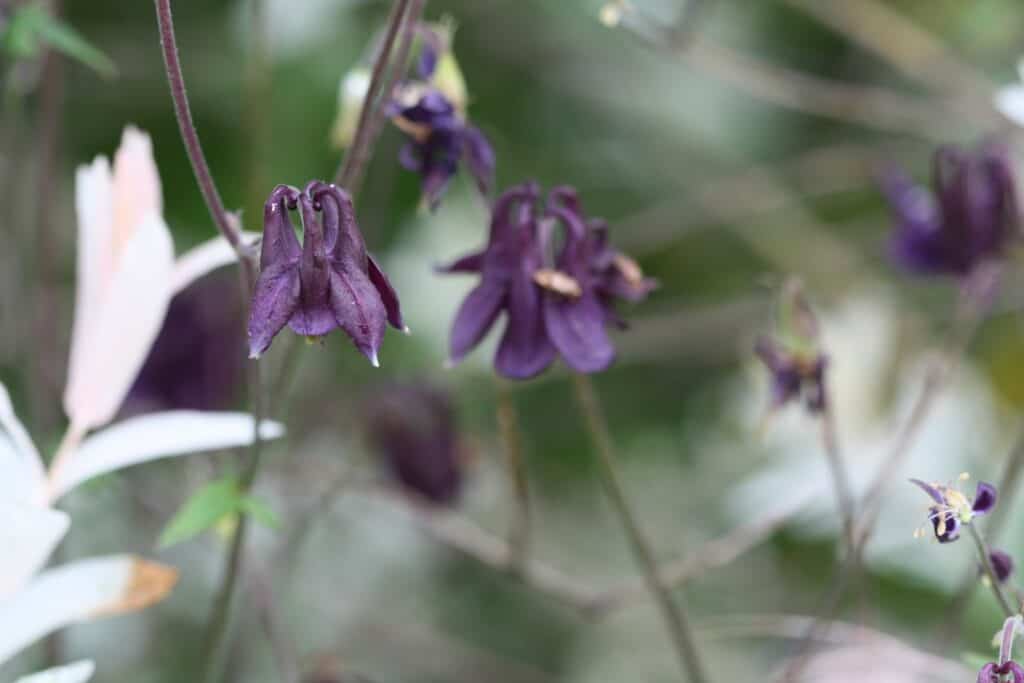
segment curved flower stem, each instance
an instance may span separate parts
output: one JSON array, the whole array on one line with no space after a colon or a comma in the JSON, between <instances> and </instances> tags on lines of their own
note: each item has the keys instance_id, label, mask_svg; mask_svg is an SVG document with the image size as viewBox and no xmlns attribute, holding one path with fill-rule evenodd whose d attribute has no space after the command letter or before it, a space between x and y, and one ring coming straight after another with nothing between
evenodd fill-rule
<instances>
[{"instance_id":1,"label":"curved flower stem","mask_svg":"<svg viewBox=\"0 0 1024 683\"><path fill-rule=\"evenodd\" d=\"M349 188L357 173L361 172L369 152L369 142L370 122L376 109L377 99L383 88L386 73L400 28L407 13L411 0L396 0L391 9L384 39L372 69L370 81L360 114L353 143L334 177L334 183L343 187Z\"/></svg>"},{"instance_id":2,"label":"curved flower stem","mask_svg":"<svg viewBox=\"0 0 1024 683\"><path fill-rule=\"evenodd\" d=\"M843 460L840 449L834 413L830 400L826 398L824 409L821 414L821 438L829 467L838 504L847 552L852 551L854 540L854 503L847 472Z\"/></svg>"},{"instance_id":3,"label":"curved flower stem","mask_svg":"<svg viewBox=\"0 0 1024 683\"><path fill-rule=\"evenodd\" d=\"M225 208L215 182L212 176L194 125L179 58L171 9L170 0L154 0L166 73L181 136L198 184L215 225L236 252L241 263L250 274L254 274L253 258L247 251L241 237L241 231L236 220L232 219Z\"/></svg>"},{"instance_id":4,"label":"curved flower stem","mask_svg":"<svg viewBox=\"0 0 1024 683\"><path fill-rule=\"evenodd\" d=\"M508 536L509 550L509 565L519 571L528 559L529 552L531 519L529 490L522 450L522 442L517 412L509 388L503 380L497 379L497 416L505 457L506 471L515 505L510 524Z\"/></svg>"},{"instance_id":5,"label":"curved flower stem","mask_svg":"<svg viewBox=\"0 0 1024 683\"><path fill-rule=\"evenodd\" d=\"M602 484L625 529L632 551L643 574L649 590L662 613L684 672L692 683L702 683L707 680L703 668L686 611L680 602L675 601L660 574L653 550L636 520L626 496L617 467L611 435L596 393L589 376L573 372L573 382L578 405L586 422L598 456L598 467Z\"/></svg>"},{"instance_id":6,"label":"curved flower stem","mask_svg":"<svg viewBox=\"0 0 1024 683\"><path fill-rule=\"evenodd\" d=\"M977 529L974 524L967 524L968 529L977 549L982 566L988 578L991 589L997 601L1007 617L1012 617L1018 612L1012 608L1002 589L1001 585L990 560L988 548L980 533Z\"/></svg>"}]
</instances>

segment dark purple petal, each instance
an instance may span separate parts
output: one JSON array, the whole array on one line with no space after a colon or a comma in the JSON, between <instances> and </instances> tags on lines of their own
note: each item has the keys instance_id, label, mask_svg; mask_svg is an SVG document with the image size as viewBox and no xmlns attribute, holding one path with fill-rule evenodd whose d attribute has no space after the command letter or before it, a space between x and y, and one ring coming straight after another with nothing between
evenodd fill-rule
<instances>
[{"instance_id":1,"label":"dark purple petal","mask_svg":"<svg viewBox=\"0 0 1024 683\"><path fill-rule=\"evenodd\" d=\"M406 331L401 312L399 300L396 292L385 274L373 258L367 253L368 275L370 280L376 288L387 313L387 321L396 329Z\"/></svg>"},{"instance_id":2,"label":"dark purple petal","mask_svg":"<svg viewBox=\"0 0 1024 683\"><path fill-rule=\"evenodd\" d=\"M976 683L999 683L999 677L996 670L998 666L992 662L985 664L979 672Z\"/></svg>"},{"instance_id":3,"label":"dark purple petal","mask_svg":"<svg viewBox=\"0 0 1024 683\"><path fill-rule=\"evenodd\" d=\"M299 269L296 264L281 263L262 269L256 283L248 325L249 347L250 357L257 358L269 347L275 335L287 324L298 308L300 296L300 284Z\"/></svg>"},{"instance_id":4,"label":"dark purple petal","mask_svg":"<svg viewBox=\"0 0 1024 683\"><path fill-rule=\"evenodd\" d=\"M930 513L930 519L933 525L934 532L937 539L940 543L950 543L959 539L961 528L961 523L959 518L952 512L948 510L940 510L936 508L931 508Z\"/></svg>"},{"instance_id":5,"label":"dark purple petal","mask_svg":"<svg viewBox=\"0 0 1024 683\"><path fill-rule=\"evenodd\" d=\"M420 146L413 142L408 142L400 148L399 155L399 162L402 167L409 171L418 172L422 171L423 161Z\"/></svg>"},{"instance_id":6,"label":"dark purple petal","mask_svg":"<svg viewBox=\"0 0 1024 683\"><path fill-rule=\"evenodd\" d=\"M1015 662L1011 661L1005 663L1001 668L1003 669L1002 673L1012 675L1012 683L1024 683L1024 668L1023 668Z\"/></svg>"},{"instance_id":7,"label":"dark purple petal","mask_svg":"<svg viewBox=\"0 0 1024 683\"><path fill-rule=\"evenodd\" d=\"M942 216L934 197L924 188L916 184L900 169L890 169L883 178L882 185L897 223L896 229L890 241L890 254L900 265L914 272L925 273L934 273L946 271L951 267L951 255L942 231L943 223Z\"/></svg>"},{"instance_id":8,"label":"dark purple petal","mask_svg":"<svg viewBox=\"0 0 1024 683\"><path fill-rule=\"evenodd\" d=\"M582 296L575 300L552 294L545 296L544 305L545 324L549 338L567 364L574 370L584 373L592 373L606 370L614 360L615 352L604 325L605 317L604 310L594 293L585 290Z\"/></svg>"},{"instance_id":9,"label":"dark purple petal","mask_svg":"<svg viewBox=\"0 0 1024 683\"><path fill-rule=\"evenodd\" d=\"M444 48L443 41L438 33L425 26L419 26L417 32L422 44L417 65L417 74L421 80L428 81L434 76L440 54Z\"/></svg>"},{"instance_id":10,"label":"dark purple petal","mask_svg":"<svg viewBox=\"0 0 1024 683\"><path fill-rule=\"evenodd\" d=\"M434 269L439 272L448 273L480 273L483 267L486 251L481 251L465 255L457 259L448 265L438 266Z\"/></svg>"},{"instance_id":11,"label":"dark purple petal","mask_svg":"<svg viewBox=\"0 0 1024 683\"><path fill-rule=\"evenodd\" d=\"M1005 582L1012 574L1014 570L1014 562L1011 556L1002 550L994 549L989 550L989 559L997 579L1000 583Z\"/></svg>"},{"instance_id":12,"label":"dark purple petal","mask_svg":"<svg viewBox=\"0 0 1024 683\"><path fill-rule=\"evenodd\" d=\"M997 501L997 489L992 485L985 482L979 482L976 491L972 506L973 513L977 515L983 515L987 514L993 510Z\"/></svg>"},{"instance_id":13,"label":"dark purple petal","mask_svg":"<svg viewBox=\"0 0 1024 683\"><path fill-rule=\"evenodd\" d=\"M387 314L379 293L365 272L358 268L354 262L346 260L332 263L330 271L330 305L337 325L349 335L355 345L371 362L375 366L379 365L377 355L381 346L385 329Z\"/></svg>"},{"instance_id":14,"label":"dark purple petal","mask_svg":"<svg viewBox=\"0 0 1024 683\"><path fill-rule=\"evenodd\" d=\"M494 322L504 304L506 293L505 288L499 283L485 280L468 294L457 312L452 328L449 351L450 363L454 364L460 362L470 350L474 348L486 334Z\"/></svg>"},{"instance_id":15,"label":"dark purple petal","mask_svg":"<svg viewBox=\"0 0 1024 683\"><path fill-rule=\"evenodd\" d=\"M937 488L921 480L912 477L909 481L919 487L933 499L937 503L941 505L945 505L945 498Z\"/></svg>"},{"instance_id":16,"label":"dark purple petal","mask_svg":"<svg viewBox=\"0 0 1024 683\"><path fill-rule=\"evenodd\" d=\"M260 262L261 268L267 268L273 265L288 262L296 262L300 257L301 249L288 213L289 208L294 208L300 192L295 188L285 185L278 185L273 191L264 208L264 230L262 240Z\"/></svg>"},{"instance_id":17,"label":"dark purple petal","mask_svg":"<svg viewBox=\"0 0 1024 683\"><path fill-rule=\"evenodd\" d=\"M543 293L532 281L529 274L525 273L512 281L508 291L507 304L508 321L495 357L495 369L503 376L514 379L526 379L537 375L549 366L554 359L556 351L546 333L542 305Z\"/></svg>"},{"instance_id":18,"label":"dark purple petal","mask_svg":"<svg viewBox=\"0 0 1024 683\"><path fill-rule=\"evenodd\" d=\"M489 194L493 184L496 162L494 151L486 137L478 128L471 126L466 126L462 132L463 154L470 171L481 193L485 195Z\"/></svg>"}]
</instances>

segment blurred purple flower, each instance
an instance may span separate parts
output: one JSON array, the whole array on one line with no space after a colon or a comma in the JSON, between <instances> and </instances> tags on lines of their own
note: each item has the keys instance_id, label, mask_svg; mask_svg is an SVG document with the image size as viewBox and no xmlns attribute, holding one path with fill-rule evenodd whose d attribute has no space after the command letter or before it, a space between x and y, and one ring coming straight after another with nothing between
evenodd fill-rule
<instances>
[{"instance_id":1,"label":"blurred purple flower","mask_svg":"<svg viewBox=\"0 0 1024 683\"><path fill-rule=\"evenodd\" d=\"M172 299L159 334L124 404L123 411L130 414L163 410L224 410L234 403L244 370L244 353L243 310L238 298L236 276L222 273L210 275L189 286Z\"/></svg>"},{"instance_id":2,"label":"blurred purple flower","mask_svg":"<svg viewBox=\"0 0 1024 683\"><path fill-rule=\"evenodd\" d=\"M507 313L507 323L494 361L498 374L515 379L526 379L541 373L559 353L568 365L578 372L591 373L606 369L614 359L615 351L605 325L620 321L613 308L614 298L641 299L656 286L654 281L643 277L635 263L611 248L607 242L607 228L599 221L588 222L579 204L575 191L567 187L554 188L549 194L545 211L538 208L541 192L538 185L530 182L507 190L494 204L488 244L482 251L465 256L442 270L446 271L479 273L482 282L469 293L456 315L450 342L450 363L457 363L481 341L503 311ZM564 240L558 242L557 227L564 228Z\"/></svg>"},{"instance_id":3,"label":"blurred purple flower","mask_svg":"<svg viewBox=\"0 0 1024 683\"><path fill-rule=\"evenodd\" d=\"M401 91L399 98L389 103L386 111L397 127L407 135L409 140L400 152L399 160L403 167L420 175L422 180L422 192L431 209L436 208L451 178L456 174L460 160L467 165L481 193L487 196L492 186L496 161L492 147L482 132L465 121L464 117L440 90L419 84L410 84Z\"/></svg>"},{"instance_id":4,"label":"blurred purple flower","mask_svg":"<svg viewBox=\"0 0 1024 683\"><path fill-rule=\"evenodd\" d=\"M381 269L367 253L348 194L334 185L312 180L303 191L284 185L277 186L265 205L265 223L260 263L261 270L256 285L248 327L251 357L258 357L267 349L278 332L286 325L298 334L310 337L320 337L337 328L344 330L359 350L376 366L386 321L399 330L404 328L397 295ZM297 208L300 212L304 240L300 246L288 213Z\"/></svg>"},{"instance_id":5,"label":"blurred purple flower","mask_svg":"<svg viewBox=\"0 0 1024 683\"><path fill-rule=\"evenodd\" d=\"M891 168L882 179L882 186L898 224L890 246L894 260L911 271L924 274L968 275L982 262L1001 258L1009 242L1017 236L1019 220L1018 206L1012 170L1005 149L992 145L984 145L973 151L944 146L934 153L932 191L915 184L901 169Z\"/></svg>"},{"instance_id":6,"label":"blurred purple flower","mask_svg":"<svg viewBox=\"0 0 1024 683\"><path fill-rule=\"evenodd\" d=\"M962 525L971 523L974 517L988 514L994 509L997 501L997 489L987 482L978 482L973 500L953 486L934 483L928 483L918 479L909 480L931 497L935 504L929 508L929 520L933 527L935 537L941 544L955 541L959 538ZM968 475L962 474L960 480L966 480Z\"/></svg>"},{"instance_id":7,"label":"blurred purple flower","mask_svg":"<svg viewBox=\"0 0 1024 683\"><path fill-rule=\"evenodd\" d=\"M978 673L977 683L1024 683L1024 669L1012 660L1012 650L1015 638L1020 631L1023 622L1020 615L1014 615L1005 619L999 636L1000 644L998 661L985 664Z\"/></svg>"},{"instance_id":8,"label":"blurred purple flower","mask_svg":"<svg viewBox=\"0 0 1024 683\"><path fill-rule=\"evenodd\" d=\"M1004 583L1012 574L1014 570L1014 562L1011 556L1002 550L994 549L989 550L989 559L996 577L1000 583Z\"/></svg>"},{"instance_id":9,"label":"blurred purple flower","mask_svg":"<svg viewBox=\"0 0 1024 683\"><path fill-rule=\"evenodd\" d=\"M450 504L457 498L462 484L462 456L457 432L455 412L449 397L445 392L422 383L392 385L382 390L367 403L366 420L368 437L371 444L385 459L395 478L404 486L419 495L437 504Z\"/></svg>"}]
</instances>

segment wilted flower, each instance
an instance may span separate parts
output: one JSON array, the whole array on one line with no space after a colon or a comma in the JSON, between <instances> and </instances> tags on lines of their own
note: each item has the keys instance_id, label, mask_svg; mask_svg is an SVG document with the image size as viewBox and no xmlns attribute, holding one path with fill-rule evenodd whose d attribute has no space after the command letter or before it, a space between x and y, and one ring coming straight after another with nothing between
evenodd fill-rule
<instances>
[{"instance_id":1,"label":"wilted flower","mask_svg":"<svg viewBox=\"0 0 1024 683\"><path fill-rule=\"evenodd\" d=\"M407 169L421 175L423 196L431 208L436 208L450 180L457 172L460 161L466 163L482 194L488 194L493 183L495 160L493 149L482 132L467 122L465 110L465 87L449 47L451 32L421 24L419 32L422 44L417 70L418 79L405 82L398 87L386 111L396 126L410 138L400 153L400 163Z\"/></svg>"},{"instance_id":2,"label":"wilted flower","mask_svg":"<svg viewBox=\"0 0 1024 683\"><path fill-rule=\"evenodd\" d=\"M1002 550L994 549L989 550L989 559L994 573L998 582L1003 583L1007 581L1014 571L1014 562L1011 556Z\"/></svg>"},{"instance_id":3,"label":"wilted flower","mask_svg":"<svg viewBox=\"0 0 1024 683\"><path fill-rule=\"evenodd\" d=\"M933 527L935 537L941 543L949 543L958 539L963 525L971 523L974 517L987 514L993 510L997 501L997 491L994 486L985 482L978 482L973 501L954 486L935 483L927 483L918 479L911 479L911 481L931 497L935 504L929 507L928 518ZM960 477L961 482L969 478L965 472Z\"/></svg>"},{"instance_id":4,"label":"wilted flower","mask_svg":"<svg viewBox=\"0 0 1024 683\"><path fill-rule=\"evenodd\" d=\"M256 285L248 327L251 358L259 357L285 325L300 335L316 339L339 327L348 334L357 348L376 366L386 322L404 331L398 298L383 272L366 250L348 194L333 184L311 181L303 191L284 185L277 185L265 205L265 223L260 262L261 270ZM300 210L303 238L300 246L288 212L295 209Z\"/></svg>"},{"instance_id":5,"label":"wilted flower","mask_svg":"<svg viewBox=\"0 0 1024 683\"><path fill-rule=\"evenodd\" d=\"M458 495L462 482L462 452L459 441L454 408L448 395L442 391L424 384L407 384L388 387L378 393L368 404L366 414L368 438L371 444L386 460L394 476L403 486L435 503L444 504L451 503Z\"/></svg>"},{"instance_id":6,"label":"wilted flower","mask_svg":"<svg viewBox=\"0 0 1024 683\"><path fill-rule=\"evenodd\" d=\"M804 296L802 287L797 280L789 280L783 288L780 299L776 333L774 337L760 336L755 343L755 353L769 370L771 377L771 397L768 410L774 411L801 397L810 413L820 413L826 406L825 373L828 360L819 347L817 321Z\"/></svg>"},{"instance_id":7,"label":"wilted flower","mask_svg":"<svg viewBox=\"0 0 1024 683\"><path fill-rule=\"evenodd\" d=\"M172 299L162 328L125 402L124 413L135 414L157 410L222 410L231 406L236 397L244 373L245 353L245 334L242 327L244 315L238 295L237 277L212 275L193 284Z\"/></svg>"},{"instance_id":8,"label":"wilted flower","mask_svg":"<svg viewBox=\"0 0 1024 683\"><path fill-rule=\"evenodd\" d=\"M915 184L902 170L892 169L883 180L883 186L898 226L890 244L894 260L911 271L926 274L969 275L980 263L1001 258L1008 244L1017 234L1019 218L1013 174L1004 149L991 145L984 145L973 151L944 146L936 152L933 165L932 191Z\"/></svg>"},{"instance_id":9,"label":"wilted flower","mask_svg":"<svg viewBox=\"0 0 1024 683\"><path fill-rule=\"evenodd\" d=\"M536 375L550 365L557 353L577 372L592 373L607 369L616 354L605 329L607 324L620 321L612 307L614 298L641 299L654 287L654 281L644 278L634 262L607 246L607 228L599 220L588 223L573 189L564 186L551 190L545 210L538 207L540 187L530 182L508 190L494 203L488 245L480 252L468 255L443 269L447 272L479 272L482 282L467 295L453 323L450 345L450 363L457 363L481 341L503 310L507 313L507 323L494 361L497 371L508 378L525 379ZM564 227L564 239L558 249L557 227Z\"/></svg>"}]
</instances>

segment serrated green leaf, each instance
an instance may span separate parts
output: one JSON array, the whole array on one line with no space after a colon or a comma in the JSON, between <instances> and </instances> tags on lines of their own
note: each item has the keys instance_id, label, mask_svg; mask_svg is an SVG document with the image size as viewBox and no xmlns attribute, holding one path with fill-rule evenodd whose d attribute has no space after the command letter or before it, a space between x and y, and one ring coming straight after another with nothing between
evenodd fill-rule
<instances>
[{"instance_id":1,"label":"serrated green leaf","mask_svg":"<svg viewBox=\"0 0 1024 683\"><path fill-rule=\"evenodd\" d=\"M114 78L117 74L116 65L108 56L90 43L70 25L51 15L37 4L29 4L18 9L12 17L3 38L4 46L8 52L17 58L29 58L37 56L43 44L91 68L104 78Z\"/></svg>"},{"instance_id":2,"label":"serrated green leaf","mask_svg":"<svg viewBox=\"0 0 1024 683\"><path fill-rule=\"evenodd\" d=\"M163 530L158 541L158 548L163 549L191 539L214 526L219 520L242 509L244 500L240 492L237 479L233 477L227 477L207 484L189 498Z\"/></svg>"},{"instance_id":3,"label":"serrated green leaf","mask_svg":"<svg viewBox=\"0 0 1024 683\"><path fill-rule=\"evenodd\" d=\"M263 501L251 496L242 496L239 501L239 511L249 515L257 522L271 529L276 530L280 529L280 522L277 516L269 506Z\"/></svg>"}]
</instances>

